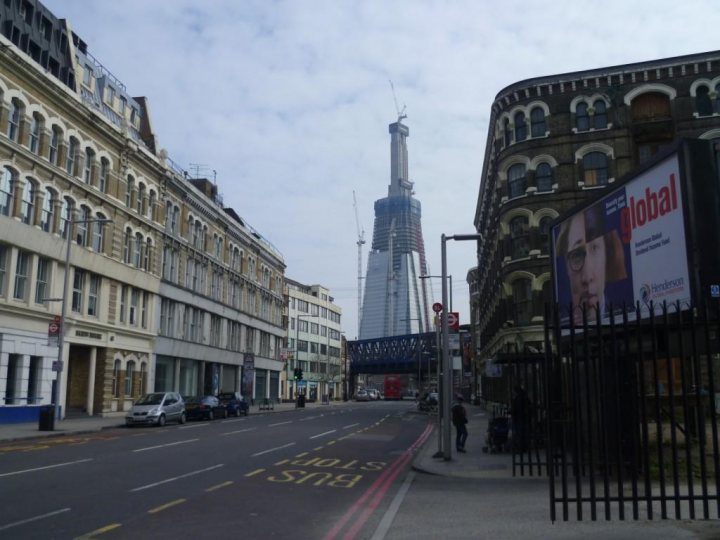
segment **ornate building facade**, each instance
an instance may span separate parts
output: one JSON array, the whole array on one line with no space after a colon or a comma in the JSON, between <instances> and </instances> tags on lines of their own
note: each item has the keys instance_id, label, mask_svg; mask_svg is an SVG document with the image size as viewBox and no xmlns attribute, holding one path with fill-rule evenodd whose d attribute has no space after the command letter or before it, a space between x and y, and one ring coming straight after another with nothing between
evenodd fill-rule
<instances>
[{"instance_id":1,"label":"ornate building facade","mask_svg":"<svg viewBox=\"0 0 720 540\"><path fill-rule=\"evenodd\" d=\"M492 106L479 195L474 223L484 240L478 244L478 266L470 270L467 277L471 293L471 315L478 374L495 374L493 366L505 353L542 351L544 306L552 297L549 225L557 217L579 203L595 197L667 145L680 138L720 139L720 52L711 52L531 79L515 83L499 91Z\"/></svg>"}]
</instances>

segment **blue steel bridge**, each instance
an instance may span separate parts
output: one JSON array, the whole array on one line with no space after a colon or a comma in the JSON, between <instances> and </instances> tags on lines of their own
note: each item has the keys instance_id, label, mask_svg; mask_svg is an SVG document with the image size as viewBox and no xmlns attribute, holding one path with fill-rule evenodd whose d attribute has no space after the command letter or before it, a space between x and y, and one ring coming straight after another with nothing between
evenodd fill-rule
<instances>
[{"instance_id":1,"label":"blue steel bridge","mask_svg":"<svg viewBox=\"0 0 720 540\"><path fill-rule=\"evenodd\" d=\"M426 377L429 362L430 372L435 374L437 366L438 353L436 332L428 332L396 336L352 341L347 341L347 348L349 361L348 374L352 380L359 374L417 374L419 362L421 368L422 378Z\"/></svg>"}]
</instances>

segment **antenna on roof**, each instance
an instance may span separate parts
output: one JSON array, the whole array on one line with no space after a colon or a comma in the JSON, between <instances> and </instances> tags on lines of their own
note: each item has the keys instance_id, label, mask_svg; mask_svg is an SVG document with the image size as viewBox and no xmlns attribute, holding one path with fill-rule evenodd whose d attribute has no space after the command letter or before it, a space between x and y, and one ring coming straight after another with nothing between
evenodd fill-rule
<instances>
[{"instance_id":1,"label":"antenna on roof","mask_svg":"<svg viewBox=\"0 0 720 540\"><path fill-rule=\"evenodd\" d=\"M392 92L398 119L397 121L400 122L408 116L405 114L406 106L404 103L402 110L399 108L392 80L389 80Z\"/></svg>"}]
</instances>

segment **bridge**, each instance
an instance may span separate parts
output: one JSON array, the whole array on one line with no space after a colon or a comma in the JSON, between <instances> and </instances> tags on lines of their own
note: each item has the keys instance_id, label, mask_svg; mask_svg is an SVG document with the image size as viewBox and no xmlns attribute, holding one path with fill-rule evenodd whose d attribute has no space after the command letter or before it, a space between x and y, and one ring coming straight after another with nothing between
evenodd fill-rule
<instances>
[{"instance_id":1,"label":"bridge","mask_svg":"<svg viewBox=\"0 0 720 540\"><path fill-rule=\"evenodd\" d=\"M360 374L417 374L419 365L423 374L427 373L429 365L430 373L435 373L437 366L438 352L437 337L435 332L427 332L381 338L351 341L347 341L347 347L349 362L349 375L353 378Z\"/></svg>"}]
</instances>

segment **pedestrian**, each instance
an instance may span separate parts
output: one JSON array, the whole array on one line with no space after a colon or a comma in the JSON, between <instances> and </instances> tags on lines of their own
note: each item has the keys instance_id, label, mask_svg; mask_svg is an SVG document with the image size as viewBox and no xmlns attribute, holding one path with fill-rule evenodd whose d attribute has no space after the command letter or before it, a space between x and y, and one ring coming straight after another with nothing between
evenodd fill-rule
<instances>
[{"instance_id":1,"label":"pedestrian","mask_svg":"<svg viewBox=\"0 0 720 540\"><path fill-rule=\"evenodd\" d=\"M468 435L467 424L468 422L466 409L463 404L463 397L458 395L456 402L452 408L452 422L456 429L456 449L458 452L465 453L465 445Z\"/></svg>"},{"instance_id":2,"label":"pedestrian","mask_svg":"<svg viewBox=\"0 0 720 540\"><path fill-rule=\"evenodd\" d=\"M528 449L531 409L531 403L524 388L519 385L515 387L515 395L512 404L511 410L513 437L513 445L516 452L521 453Z\"/></svg>"}]
</instances>

